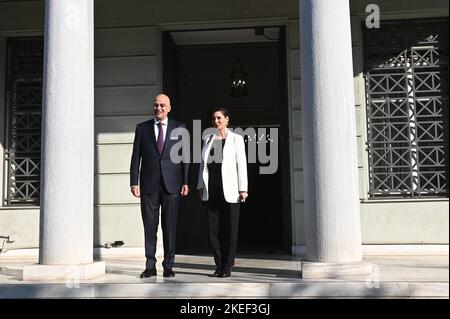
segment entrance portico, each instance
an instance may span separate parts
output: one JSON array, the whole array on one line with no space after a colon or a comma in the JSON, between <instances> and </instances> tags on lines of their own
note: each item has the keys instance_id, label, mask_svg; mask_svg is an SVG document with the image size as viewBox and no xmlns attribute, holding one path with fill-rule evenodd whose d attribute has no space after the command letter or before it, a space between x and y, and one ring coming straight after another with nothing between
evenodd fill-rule
<instances>
[{"instance_id":1,"label":"entrance portico","mask_svg":"<svg viewBox=\"0 0 450 319\"><path fill-rule=\"evenodd\" d=\"M38 279L43 267L62 270L66 267L80 267L86 278L104 272L104 263L93 263L93 151L94 147L93 118L93 2L89 0L64 2L47 0L46 7L44 93L42 151L40 247L39 265L24 268L24 278ZM313 1L300 1L301 46L302 50L301 67L303 95L304 152L305 192L306 230L306 249L308 261L318 263L352 263L361 261L361 242L357 185L355 127L351 53L349 7L348 1L340 2L329 0ZM308 277L308 267L309 263L304 263L303 276ZM347 161L338 160L341 154L346 154Z\"/></svg>"},{"instance_id":2,"label":"entrance portico","mask_svg":"<svg viewBox=\"0 0 450 319\"><path fill-rule=\"evenodd\" d=\"M323 265L330 263L356 267L361 260L361 241L357 184L357 175L352 63L348 1L319 0L309 1L300 0L301 48L302 54L301 81L303 89L304 165L303 169L305 178L306 246L308 260ZM93 119L93 34L92 1L56 1L46 0L46 57L42 149L41 215L40 266L67 265L92 265L93 229ZM307 276L307 262L303 268L303 277Z\"/></svg>"}]
</instances>

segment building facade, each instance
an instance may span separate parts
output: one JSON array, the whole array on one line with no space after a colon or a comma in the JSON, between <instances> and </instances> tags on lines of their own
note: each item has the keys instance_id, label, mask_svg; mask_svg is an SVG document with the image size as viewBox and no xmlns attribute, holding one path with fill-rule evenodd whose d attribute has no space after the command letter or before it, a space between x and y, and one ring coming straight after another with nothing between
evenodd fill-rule
<instances>
[{"instance_id":1,"label":"building facade","mask_svg":"<svg viewBox=\"0 0 450 319\"><path fill-rule=\"evenodd\" d=\"M96 0L93 5L94 99L92 114L94 143L92 205L88 195L74 198L66 189L54 190L62 208L68 202L78 203L79 209L71 212L73 220L89 205L93 206L93 243L96 248L121 239L126 247L142 247L144 242L139 202L130 195L128 171L135 126L151 117L153 96L162 90L173 97L174 116L188 124L197 118L206 127L210 110L217 105L229 107L235 127L278 128L278 169L275 174L258 175L259 165L249 165L251 201L241 214L239 248L241 252L276 254L284 253L303 254L308 230L305 205L305 193L311 198L311 178L305 179L305 159L309 162L314 145L304 147L304 108L302 104L302 77L309 74L300 67L302 44L306 53L312 51L300 34L304 26L299 1L192 1ZM400 250L448 247L448 1L376 1L380 12L380 28L368 28L366 22L373 1L351 0L348 8L345 1L339 4L349 16L351 29L351 60L353 71L354 119L359 200L358 210L363 251L368 252L398 245ZM63 45L66 34L59 34L66 57L50 58L44 51L44 35L53 21L45 20L46 1L8 1L0 0L0 169L2 202L0 206L0 236L14 236L15 242L8 244L8 249L35 248L39 246L39 222L42 163L41 152L44 59L62 60L60 77L80 77L87 71L78 65L90 57L80 57L84 50L75 46L72 52ZM205 214L193 192L181 207L178 238L180 252L202 252L207 246ZM71 130L66 138L53 140L55 152L71 141L74 131L90 140L84 124L92 119L61 112L53 120L55 124L67 120ZM230 72L237 57L241 60L248 75L248 97L229 97ZM70 30L82 13L70 0L55 19ZM80 153L90 152L80 148L70 164L74 170L65 183L73 184L78 174L91 171L76 161ZM336 172L353 155L342 148L342 155L332 158ZM89 106L89 99L73 96L77 109ZM336 44L336 59L345 58L345 45ZM68 96L55 96L52 103L66 103ZM347 123L337 122L322 129L334 130ZM318 1L324 8L303 8L326 12L327 1ZM192 191L195 187L196 165L192 165ZM332 30L334 24L323 21L324 30ZM329 74L337 80L341 76L328 69ZM64 85L58 76L55 87ZM338 115L349 111L337 108ZM47 12L54 12L48 1Z\"/></svg>"}]
</instances>

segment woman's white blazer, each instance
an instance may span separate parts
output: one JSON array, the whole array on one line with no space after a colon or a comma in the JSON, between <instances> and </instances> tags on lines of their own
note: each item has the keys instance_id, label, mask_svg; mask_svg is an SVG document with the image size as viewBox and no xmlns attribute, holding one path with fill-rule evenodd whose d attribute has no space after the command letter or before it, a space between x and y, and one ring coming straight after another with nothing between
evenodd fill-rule
<instances>
[{"instance_id":1,"label":"woman's white blazer","mask_svg":"<svg viewBox=\"0 0 450 319\"><path fill-rule=\"evenodd\" d=\"M245 146L243 137L230 131L228 131L223 150L223 158L221 170L222 176L222 181L225 200L230 203L239 203L239 191L248 191L247 168L247 163L245 151ZM209 176L207 164L214 138L213 134L206 139L202 149L201 160L198 179L197 189L203 189L203 201L207 201L209 197L208 194L208 181Z\"/></svg>"}]
</instances>

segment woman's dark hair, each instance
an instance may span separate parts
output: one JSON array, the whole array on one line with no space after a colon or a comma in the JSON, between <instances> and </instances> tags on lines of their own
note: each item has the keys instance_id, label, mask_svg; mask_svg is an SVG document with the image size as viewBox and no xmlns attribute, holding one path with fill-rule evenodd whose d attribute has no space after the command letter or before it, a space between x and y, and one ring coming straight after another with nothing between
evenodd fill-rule
<instances>
[{"instance_id":1,"label":"woman's dark hair","mask_svg":"<svg viewBox=\"0 0 450 319\"><path fill-rule=\"evenodd\" d=\"M215 112L221 112L224 116L225 117L229 117L228 110L223 107L216 107L213 111L211 116L213 116Z\"/></svg>"}]
</instances>

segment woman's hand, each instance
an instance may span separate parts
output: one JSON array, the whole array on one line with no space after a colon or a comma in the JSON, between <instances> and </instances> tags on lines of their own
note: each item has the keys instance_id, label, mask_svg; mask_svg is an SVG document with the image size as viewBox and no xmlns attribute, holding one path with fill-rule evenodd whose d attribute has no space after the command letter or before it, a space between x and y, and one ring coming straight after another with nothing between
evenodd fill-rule
<instances>
[{"instance_id":1,"label":"woman's hand","mask_svg":"<svg viewBox=\"0 0 450 319\"><path fill-rule=\"evenodd\" d=\"M198 190L198 194L201 201L203 197L203 192L204 192L203 188L199 189Z\"/></svg>"},{"instance_id":2,"label":"woman's hand","mask_svg":"<svg viewBox=\"0 0 450 319\"><path fill-rule=\"evenodd\" d=\"M240 202L245 202L248 196L248 193L244 191L240 192L239 191L240 197Z\"/></svg>"}]
</instances>

